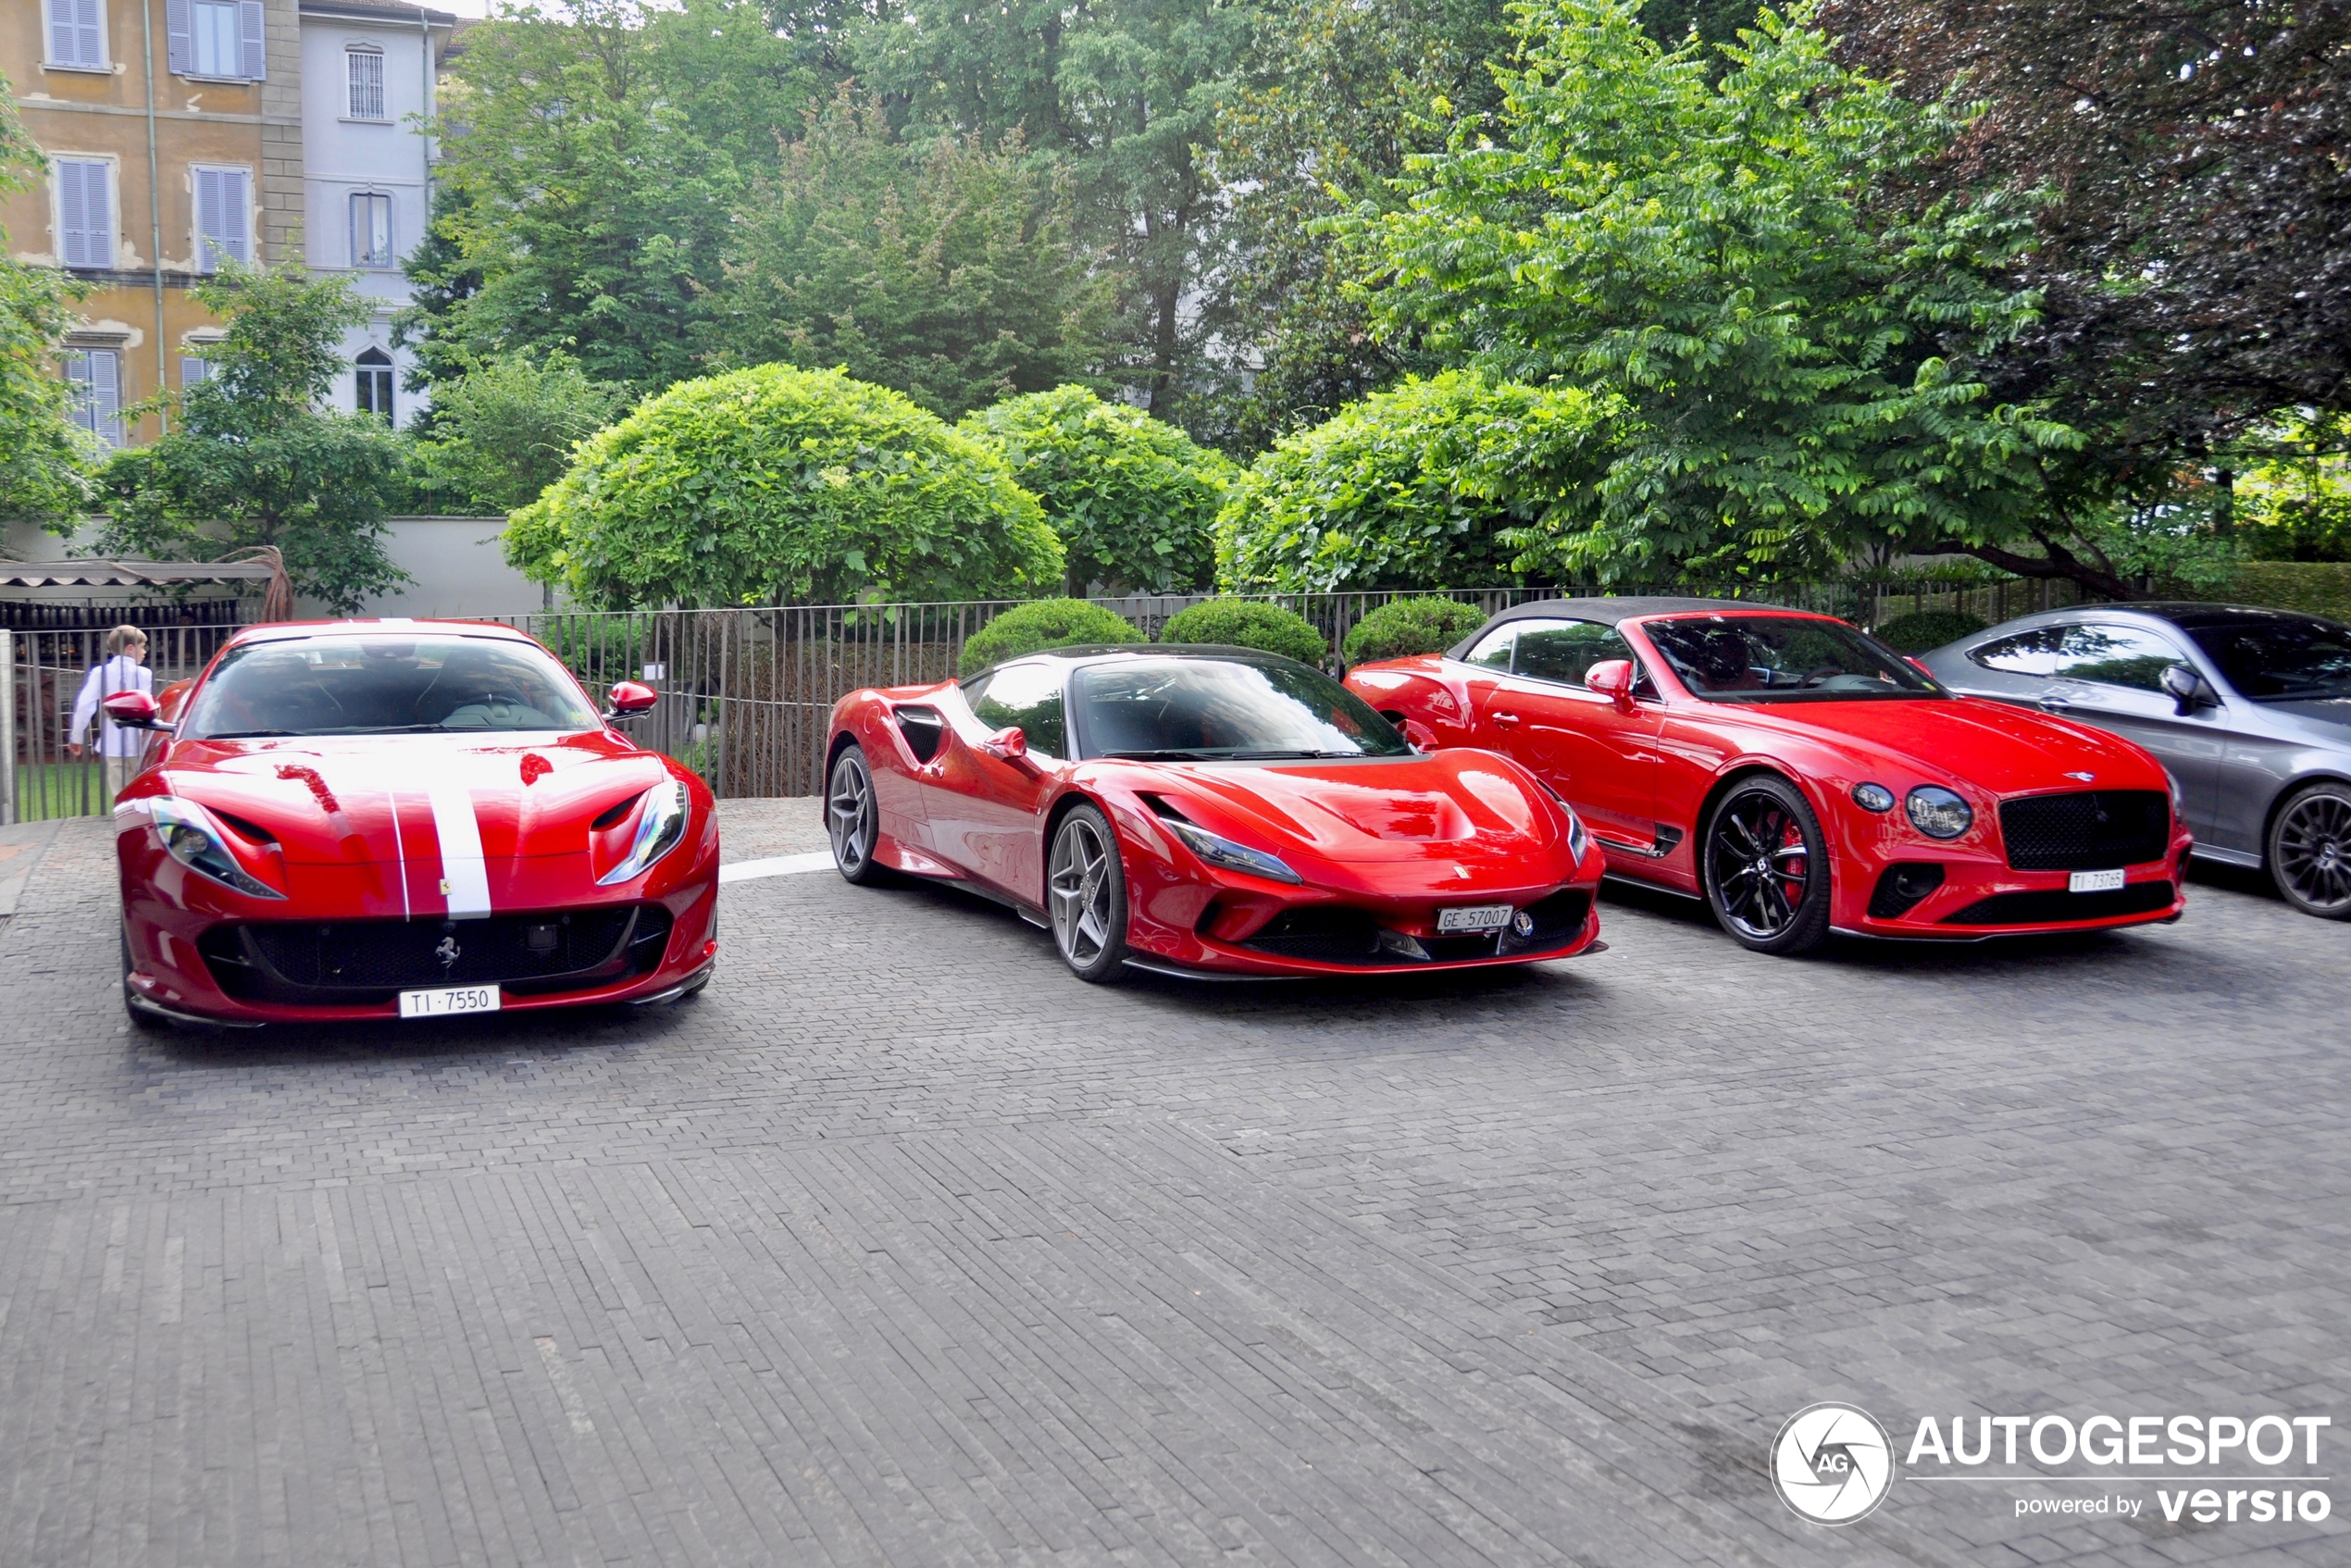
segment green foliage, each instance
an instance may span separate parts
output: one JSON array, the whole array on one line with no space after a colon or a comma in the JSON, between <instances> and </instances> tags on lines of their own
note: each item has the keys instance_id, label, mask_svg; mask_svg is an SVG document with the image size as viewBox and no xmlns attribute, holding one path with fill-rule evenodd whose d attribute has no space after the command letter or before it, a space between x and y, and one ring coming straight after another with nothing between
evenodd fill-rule
<instances>
[{"instance_id":1,"label":"green foliage","mask_svg":"<svg viewBox=\"0 0 2351 1568\"><path fill-rule=\"evenodd\" d=\"M2233 520L2248 554L2258 560L2351 562L2351 415L2311 415L2304 411L2283 420L2269 435L2267 454L2235 478Z\"/></svg>"},{"instance_id":2,"label":"green foliage","mask_svg":"<svg viewBox=\"0 0 2351 1568\"><path fill-rule=\"evenodd\" d=\"M1349 665L1444 652L1478 628L1487 616L1477 606L1455 600L1428 596L1391 601L1372 610L1349 631L1342 645Z\"/></svg>"},{"instance_id":3,"label":"green foliage","mask_svg":"<svg viewBox=\"0 0 2351 1568\"><path fill-rule=\"evenodd\" d=\"M1498 69L1506 98L1496 135L1462 125L1444 154L1411 160L1405 210L1353 218L1380 257L1376 318L1390 336L1422 331L1432 345L1518 379L1559 380L1623 399L1626 413L1594 508L1557 508L1515 534L1521 568L1611 581L1651 579L1676 569L1711 577L1817 572L1890 540L1918 550L2027 541L2043 502L2039 458L2080 442L2042 406L1991 403L1980 366L2032 323L2036 300L2005 275L2031 242L2033 204L1998 192L1908 205L1898 188L1952 145L1965 120L1957 105L1918 106L1835 62L1806 3L1760 16L1715 79L1702 41L1664 49L1641 29L1638 0L1538 0L1519 9L1522 64Z\"/></svg>"},{"instance_id":4,"label":"green foliage","mask_svg":"<svg viewBox=\"0 0 2351 1568\"><path fill-rule=\"evenodd\" d=\"M2258 561L2240 564L2209 596L2226 602L2305 612L2351 623L2351 564Z\"/></svg>"},{"instance_id":5,"label":"green foliage","mask_svg":"<svg viewBox=\"0 0 2351 1568\"><path fill-rule=\"evenodd\" d=\"M840 366L859 379L900 390L944 418L1091 371L1105 355L1114 299L1113 280L1091 273L1092 255L1073 238L1067 192L1051 188L1014 131L993 146L974 136L940 135L909 143L896 140L878 103L855 98L846 82L829 103L809 111L801 138L784 148L781 168L753 185L735 243L721 313L723 352L741 363L777 359L810 367Z\"/></svg>"},{"instance_id":6,"label":"green foliage","mask_svg":"<svg viewBox=\"0 0 2351 1568\"><path fill-rule=\"evenodd\" d=\"M529 350L517 350L475 366L462 378L438 387L430 429L419 448L429 476L428 490L444 510L472 509L490 515L510 512L534 500L566 471L575 445L616 418L630 401L626 387L587 378L576 359L557 349L537 357Z\"/></svg>"},{"instance_id":7,"label":"green foliage","mask_svg":"<svg viewBox=\"0 0 2351 1568\"><path fill-rule=\"evenodd\" d=\"M30 268L12 259L5 249L6 230L0 228L0 515L58 523L83 513L93 495L87 470L96 454L94 445L68 419L71 389L56 374L53 359L70 322L70 305L82 292L71 280L52 269ZM0 77L0 195L37 187L46 160L19 124L6 76Z\"/></svg>"},{"instance_id":8,"label":"green foliage","mask_svg":"<svg viewBox=\"0 0 2351 1568\"><path fill-rule=\"evenodd\" d=\"M1126 404L1106 403L1084 387L1066 386L1002 402L964 420L963 430L999 452L1025 489L1039 498L1067 554L1065 587L1073 595L1100 581L1116 591L1179 591L1207 586L1215 569L1211 529L1235 470L1219 454L1196 446L1181 430Z\"/></svg>"},{"instance_id":9,"label":"green foliage","mask_svg":"<svg viewBox=\"0 0 2351 1568\"><path fill-rule=\"evenodd\" d=\"M202 350L211 375L183 393L178 426L151 445L117 452L99 475L112 515L100 546L109 554L166 558L209 558L256 544L280 548L294 588L342 614L408 579L383 551L384 516L402 486L409 454L402 438L372 415L319 412L319 404L344 366L339 342L344 330L367 319L370 307L342 277L310 278L297 267L253 269L231 265L193 290L195 299L225 321L224 339Z\"/></svg>"},{"instance_id":10,"label":"green foliage","mask_svg":"<svg viewBox=\"0 0 2351 1568\"><path fill-rule=\"evenodd\" d=\"M1159 640L1162 643L1237 646L1270 653L1320 667L1330 660L1329 642L1313 625L1293 611L1265 602L1236 598L1218 598L1196 604L1170 618L1161 629Z\"/></svg>"},{"instance_id":11,"label":"green foliage","mask_svg":"<svg viewBox=\"0 0 2351 1568\"><path fill-rule=\"evenodd\" d=\"M830 372L769 365L678 384L582 443L571 471L508 523L507 557L536 580L563 583L579 602L608 607L977 598L1019 594L1060 580L1064 552L1036 504L996 455L899 394Z\"/></svg>"},{"instance_id":12,"label":"green foliage","mask_svg":"<svg viewBox=\"0 0 2351 1568\"><path fill-rule=\"evenodd\" d=\"M1589 516L1593 486L1607 459L1611 400L1571 388L1543 389L1493 381L1472 372L1450 372L1365 398L1319 427L1284 438L1235 483L1219 520L1219 579L1227 589L1290 591L1499 585L1512 580L1518 549L1504 532L1513 525L1538 525L1557 515Z\"/></svg>"},{"instance_id":13,"label":"green foliage","mask_svg":"<svg viewBox=\"0 0 2351 1568\"><path fill-rule=\"evenodd\" d=\"M960 659L959 673L965 677L996 663L1049 648L1126 643L1145 641L1141 632L1121 616L1081 599L1057 598L1030 602L999 615L966 641Z\"/></svg>"},{"instance_id":14,"label":"green foliage","mask_svg":"<svg viewBox=\"0 0 2351 1568\"><path fill-rule=\"evenodd\" d=\"M1981 617L1962 611L1924 611L1894 616L1873 629L1873 635L1896 651L1907 654L1922 653L1984 628L1986 624Z\"/></svg>"}]
</instances>

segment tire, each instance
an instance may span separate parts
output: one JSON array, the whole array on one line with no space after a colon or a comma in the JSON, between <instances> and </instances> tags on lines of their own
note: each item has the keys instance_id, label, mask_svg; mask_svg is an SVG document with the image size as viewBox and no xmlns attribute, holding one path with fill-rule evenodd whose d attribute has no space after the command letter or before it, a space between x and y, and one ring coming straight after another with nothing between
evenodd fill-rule
<instances>
[{"instance_id":1,"label":"tire","mask_svg":"<svg viewBox=\"0 0 2351 1568\"><path fill-rule=\"evenodd\" d=\"M2303 914L2332 920L2351 919L2351 787L2331 781L2314 784L2294 792L2278 811L2268 834L2266 864L2275 886L2287 902Z\"/></svg>"},{"instance_id":2,"label":"tire","mask_svg":"<svg viewBox=\"0 0 2351 1568\"><path fill-rule=\"evenodd\" d=\"M878 835L878 815L871 773L862 748L852 740L837 754L829 773L827 794L827 826L836 866L844 879L854 885L874 886L884 880L888 872L874 859Z\"/></svg>"},{"instance_id":3,"label":"tire","mask_svg":"<svg viewBox=\"0 0 2351 1568\"><path fill-rule=\"evenodd\" d=\"M1793 955L1817 949L1829 935L1830 869L1824 835L1811 809L1793 784L1776 776L1760 775L1739 781L1717 805L1707 825L1699 852L1699 868L1709 903L1723 928L1749 950L1775 955Z\"/></svg>"},{"instance_id":4,"label":"tire","mask_svg":"<svg viewBox=\"0 0 2351 1568\"><path fill-rule=\"evenodd\" d=\"M136 1004L129 979L132 965L126 929L120 935L120 951L124 1010L131 1030L135 1033L153 1037L175 1033L175 1027L171 1021L148 1011Z\"/></svg>"},{"instance_id":5,"label":"tire","mask_svg":"<svg viewBox=\"0 0 2351 1568\"><path fill-rule=\"evenodd\" d=\"M1049 922L1060 954L1078 978L1092 983L1109 983L1123 975L1127 923L1127 902L1118 841L1107 817L1090 803L1074 807L1057 825L1049 854L1046 885Z\"/></svg>"}]
</instances>

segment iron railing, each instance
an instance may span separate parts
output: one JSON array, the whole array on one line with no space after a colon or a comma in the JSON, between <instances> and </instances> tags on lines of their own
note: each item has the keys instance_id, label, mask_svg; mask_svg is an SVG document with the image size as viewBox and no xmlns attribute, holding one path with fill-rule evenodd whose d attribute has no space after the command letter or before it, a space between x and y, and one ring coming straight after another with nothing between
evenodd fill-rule
<instances>
[{"instance_id":1,"label":"iron railing","mask_svg":"<svg viewBox=\"0 0 2351 1568\"><path fill-rule=\"evenodd\" d=\"M93 716L79 738L69 732L73 711L90 669L106 660L106 628L85 627L0 631L0 664L5 664L6 694L0 694L0 753L9 757L8 777L0 779L0 821L27 821L104 814L112 808L112 796L98 742L99 720ZM168 622L147 626L147 668L158 697L171 682L194 678L240 626L231 624L191 625Z\"/></svg>"}]
</instances>

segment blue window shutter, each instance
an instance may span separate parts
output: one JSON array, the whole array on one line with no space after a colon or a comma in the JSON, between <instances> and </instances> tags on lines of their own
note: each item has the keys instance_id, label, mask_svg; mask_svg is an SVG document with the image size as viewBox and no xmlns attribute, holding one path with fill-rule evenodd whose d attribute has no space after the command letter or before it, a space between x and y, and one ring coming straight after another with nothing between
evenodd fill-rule
<instances>
[{"instance_id":1,"label":"blue window shutter","mask_svg":"<svg viewBox=\"0 0 2351 1568\"><path fill-rule=\"evenodd\" d=\"M119 356L114 351L94 351L88 355L91 368L90 383L95 432L111 445L120 445L123 439L120 417Z\"/></svg>"},{"instance_id":2,"label":"blue window shutter","mask_svg":"<svg viewBox=\"0 0 2351 1568\"><path fill-rule=\"evenodd\" d=\"M58 255L63 266L71 267L81 265L82 243L87 225L86 202L81 177L81 164L60 159L55 166L58 194Z\"/></svg>"},{"instance_id":3,"label":"blue window shutter","mask_svg":"<svg viewBox=\"0 0 2351 1568\"><path fill-rule=\"evenodd\" d=\"M241 60L242 73L246 79L258 81L266 78L264 45L264 6L261 0L240 0Z\"/></svg>"},{"instance_id":4,"label":"blue window shutter","mask_svg":"<svg viewBox=\"0 0 2351 1568\"><path fill-rule=\"evenodd\" d=\"M199 246L198 271L207 273L216 271L222 254L222 209L224 203L222 171L199 168L194 172Z\"/></svg>"},{"instance_id":5,"label":"blue window shutter","mask_svg":"<svg viewBox=\"0 0 2351 1568\"><path fill-rule=\"evenodd\" d=\"M59 159L56 165L59 199L59 251L62 263L68 268L108 268L114 265L108 166L100 162Z\"/></svg>"},{"instance_id":6,"label":"blue window shutter","mask_svg":"<svg viewBox=\"0 0 2351 1568\"><path fill-rule=\"evenodd\" d=\"M79 52L75 58L81 64L94 67L106 65L103 50L100 7L103 0L68 0L75 13L75 30Z\"/></svg>"},{"instance_id":7,"label":"blue window shutter","mask_svg":"<svg viewBox=\"0 0 2351 1568\"><path fill-rule=\"evenodd\" d=\"M189 75L193 67L193 29L192 0L166 0L168 69L175 74Z\"/></svg>"}]
</instances>

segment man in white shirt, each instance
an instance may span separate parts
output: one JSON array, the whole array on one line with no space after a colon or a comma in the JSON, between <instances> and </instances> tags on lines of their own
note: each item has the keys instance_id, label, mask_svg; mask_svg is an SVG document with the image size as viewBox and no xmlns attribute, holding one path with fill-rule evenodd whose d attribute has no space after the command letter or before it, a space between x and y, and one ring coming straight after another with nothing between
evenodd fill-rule
<instances>
[{"instance_id":1,"label":"man in white shirt","mask_svg":"<svg viewBox=\"0 0 2351 1568\"><path fill-rule=\"evenodd\" d=\"M105 699L131 691L153 692L152 672L143 666L147 649L146 635L137 627L120 624L106 636L107 659L88 671L74 707L68 730L68 754L78 759L82 755L84 737L94 718L99 728L98 746L104 759L106 799L112 800L141 770L141 762L151 732L120 728L106 717L100 706Z\"/></svg>"}]
</instances>

